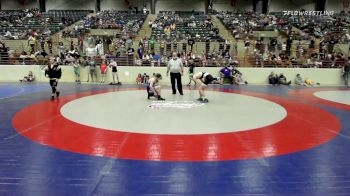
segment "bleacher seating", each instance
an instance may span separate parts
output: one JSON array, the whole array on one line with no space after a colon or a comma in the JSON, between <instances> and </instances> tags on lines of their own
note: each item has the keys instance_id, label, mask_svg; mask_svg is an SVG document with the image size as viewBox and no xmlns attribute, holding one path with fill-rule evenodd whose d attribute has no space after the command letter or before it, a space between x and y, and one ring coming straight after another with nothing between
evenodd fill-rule
<instances>
[{"instance_id":1,"label":"bleacher seating","mask_svg":"<svg viewBox=\"0 0 350 196\"><path fill-rule=\"evenodd\" d=\"M27 39L28 35L31 31L35 31L36 33L41 35L48 36L53 34L61 30L65 27L83 18L92 11L85 10L83 11L69 10L51 10L47 12L41 13L34 9L32 10L10 10L0 11L1 24L2 30L1 28L0 36L4 39Z\"/></svg>"},{"instance_id":2,"label":"bleacher seating","mask_svg":"<svg viewBox=\"0 0 350 196\"><path fill-rule=\"evenodd\" d=\"M218 29L215 29L212 25L210 18L202 12L184 12L186 11L178 12L171 12L163 11L165 12L160 12L156 20L152 22L156 25L152 29L152 37L160 38L175 39L180 39L192 37L197 41L201 41L203 42L208 39L213 40L222 40L218 33ZM176 28L173 28L168 32L167 32L171 24Z\"/></svg>"}]
</instances>

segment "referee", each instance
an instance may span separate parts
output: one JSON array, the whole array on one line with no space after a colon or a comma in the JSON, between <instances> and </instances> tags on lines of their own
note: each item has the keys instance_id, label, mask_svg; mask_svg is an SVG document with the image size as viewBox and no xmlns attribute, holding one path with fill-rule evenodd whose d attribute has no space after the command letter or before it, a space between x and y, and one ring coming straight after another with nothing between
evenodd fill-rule
<instances>
[{"instance_id":1,"label":"referee","mask_svg":"<svg viewBox=\"0 0 350 196\"><path fill-rule=\"evenodd\" d=\"M178 92L179 90L180 95L183 95L182 86L181 77L183 74L183 65L181 59L179 58L178 57L176 52L173 52L173 58L170 60L169 61L167 67L167 75L168 77L170 71L171 82L173 94L176 94L175 81L176 79L177 84Z\"/></svg>"}]
</instances>

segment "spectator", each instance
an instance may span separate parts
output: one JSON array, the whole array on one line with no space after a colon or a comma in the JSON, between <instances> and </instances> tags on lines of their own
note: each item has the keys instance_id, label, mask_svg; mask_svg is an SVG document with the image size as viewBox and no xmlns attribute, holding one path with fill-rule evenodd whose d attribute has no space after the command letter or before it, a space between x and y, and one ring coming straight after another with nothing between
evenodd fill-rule
<instances>
[{"instance_id":1,"label":"spectator","mask_svg":"<svg viewBox=\"0 0 350 196\"><path fill-rule=\"evenodd\" d=\"M25 82L30 83L34 81L35 79L35 77L32 71L29 71L27 76L24 76L24 78L18 81L22 82Z\"/></svg>"},{"instance_id":2,"label":"spectator","mask_svg":"<svg viewBox=\"0 0 350 196\"><path fill-rule=\"evenodd\" d=\"M96 46L96 50L98 55L104 55L104 48L102 40L99 40L97 45Z\"/></svg>"},{"instance_id":3,"label":"spectator","mask_svg":"<svg viewBox=\"0 0 350 196\"><path fill-rule=\"evenodd\" d=\"M288 87L291 83L291 81L288 81L287 83L287 78L282 74L284 73L281 73L278 78L278 82L279 86L280 84L284 85L288 85Z\"/></svg>"},{"instance_id":4,"label":"spectator","mask_svg":"<svg viewBox=\"0 0 350 196\"><path fill-rule=\"evenodd\" d=\"M101 79L100 83L104 83L105 81L106 76L107 72L108 68L107 70L107 65L105 60L106 59L102 60L102 62L100 66L101 78Z\"/></svg>"},{"instance_id":5,"label":"spectator","mask_svg":"<svg viewBox=\"0 0 350 196\"><path fill-rule=\"evenodd\" d=\"M277 74L276 74L273 72L272 71L268 77L269 81L269 84L275 85L278 84L278 78Z\"/></svg>"},{"instance_id":6,"label":"spectator","mask_svg":"<svg viewBox=\"0 0 350 196\"><path fill-rule=\"evenodd\" d=\"M305 81L304 81L299 73L298 73L295 78L295 84L297 85L306 86L306 85Z\"/></svg>"},{"instance_id":7,"label":"spectator","mask_svg":"<svg viewBox=\"0 0 350 196\"><path fill-rule=\"evenodd\" d=\"M233 80L233 84L239 85L248 84L248 82L243 79L243 75L238 69L234 68L233 68L232 72Z\"/></svg>"},{"instance_id":8,"label":"spectator","mask_svg":"<svg viewBox=\"0 0 350 196\"><path fill-rule=\"evenodd\" d=\"M30 35L28 39L28 44L31 48L31 51L34 52L35 51L35 47L36 39L33 35Z\"/></svg>"},{"instance_id":9,"label":"spectator","mask_svg":"<svg viewBox=\"0 0 350 196\"><path fill-rule=\"evenodd\" d=\"M344 82L346 86L350 87L349 81L350 67L350 57L348 57L348 60L344 65L342 69Z\"/></svg>"},{"instance_id":10,"label":"spectator","mask_svg":"<svg viewBox=\"0 0 350 196\"><path fill-rule=\"evenodd\" d=\"M220 83L223 84L224 84L226 78L227 80L228 78L229 83L232 84L233 80L232 70L228 68L230 67L227 66L223 67L220 71L220 75L221 79Z\"/></svg>"},{"instance_id":11,"label":"spectator","mask_svg":"<svg viewBox=\"0 0 350 196\"><path fill-rule=\"evenodd\" d=\"M139 59L143 59L143 54L142 45L139 45L139 48L137 50L138 57Z\"/></svg>"},{"instance_id":12,"label":"spectator","mask_svg":"<svg viewBox=\"0 0 350 196\"><path fill-rule=\"evenodd\" d=\"M91 46L88 47L85 49L85 53L87 57L93 57L97 55L97 52L96 47L89 47Z\"/></svg>"},{"instance_id":13,"label":"spectator","mask_svg":"<svg viewBox=\"0 0 350 196\"><path fill-rule=\"evenodd\" d=\"M140 72L137 76L136 80L136 84L138 84L143 83L143 79L141 74Z\"/></svg>"},{"instance_id":14,"label":"spectator","mask_svg":"<svg viewBox=\"0 0 350 196\"><path fill-rule=\"evenodd\" d=\"M87 62L89 70L89 72L91 79L92 82L97 81L96 63L94 57L88 57L88 61ZM88 81L86 82L89 82L89 78ZM94 79L95 77L95 81Z\"/></svg>"},{"instance_id":15,"label":"spectator","mask_svg":"<svg viewBox=\"0 0 350 196\"><path fill-rule=\"evenodd\" d=\"M127 64L128 66L132 66L133 65L134 53L134 49L131 47L129 47L127 51Z\"/></svg>"},{"instance_id":16,"label":"spectator","mask_svg":"<svg viewBox=\"0 0 350 196\"><path fill-rule=\"evenodd\" d=\"M58 51L59 51L59 55L61 59L64 59L65 57L66 50L63 44L63 42L59 42Z\"/></svg>"},{"instance_id":17,"label":"spectator","mask_svg":"<svg viewBox=\"0 0 350 196\"><path fill-rule=\"evenodd\" d=\"M52 54L53 51L52 50L53 42L51 37L50 36L47 40L47 42L50 54Z\"/></svg>"},{"instance_id":18,"label":"spectator","mask_svg":"<svg viewBox=\"0 0 350 196\"><path fill-rule=\"evenodd\" d=\"M121 84L119 80L117 67L117 63L113 58L110 63L109 64L109 65L112 69L112 76L113 82L110 83L110 85ZM115 82L116 80L117 78L117 83Z\"/></svg>"},{"instance_id":19,"label":"spectator","mask_svg":"<svg viewBox=\"0 0 350 196\"><path fill-rule=\"evenodd\" d=\"M143 75L143 82L144 84L148 84L149 76L149 74L148 76L145 72Z\"/></svg>"},{"instance_id":20,"label":"spectator","mask_svg":"<svg viewBox=\"0 0 350 196\"><path fill-rule=\"evenodd\" d=\"M75 58L75 60L73 64L74 73L75 77L75 82L79 84L81 83L80 76L80 69L81 65L79 59L77 58Z\"/></svg>"}]
</instances>

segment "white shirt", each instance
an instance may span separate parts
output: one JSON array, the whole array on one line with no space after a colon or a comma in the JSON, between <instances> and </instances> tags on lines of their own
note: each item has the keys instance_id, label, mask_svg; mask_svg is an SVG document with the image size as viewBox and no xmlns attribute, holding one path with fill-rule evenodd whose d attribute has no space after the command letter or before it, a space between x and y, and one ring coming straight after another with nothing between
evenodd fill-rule
<instances>
[{"instance_id":1,"label":"white shirt","mask_svg":"<svg viewBox=\"0 0 350 196\"><path fill-rule=\"evenodd\" d=\"M91 48L89 47L85 49L86 56L91 56L89 57L96 56L97 55L97 51L96 48Z\"/></svg>"},{"instance_id":2,"label":"white shirt","mask_svg":"<svg viewBox=\"0 0 350 196\"><path fill-rule=\"evenodd\" d=\"M172 73L182 73L183 71L183 64L180 58L173 59L173 58L169 60L168 64L167 68L168 66L168 71L170 71Z\"/></svg>"}]
</instances>

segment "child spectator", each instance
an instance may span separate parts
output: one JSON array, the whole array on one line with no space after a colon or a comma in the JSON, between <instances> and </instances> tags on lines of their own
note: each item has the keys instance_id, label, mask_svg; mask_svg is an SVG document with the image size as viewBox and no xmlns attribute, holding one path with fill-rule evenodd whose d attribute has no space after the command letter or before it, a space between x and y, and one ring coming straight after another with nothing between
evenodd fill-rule
<instances>
[{"instance_id":1,"label":"child spectator","mask_svg":"<svg viewBox=\"0 0 350 196\"><path fill-rule=\"evenodd\" d=\"M136 81L137 84L143 83L143 79L141 74L140 72L137 76Z\"/></svg>"},{"instance_id":2,"label":"child spectator","mask_svg":"<svg viewBox=\"0 0 350 196\"><path fill-rule=\"evenodd\" d=\"M18 81L22 82L26 82L29 83L34 81L35 78L33 72L31 71L30 70L27 76L24 76L24 78Z\"/></svg>"},{"instance_id":3,"label":"child spectator","mask_svg":"<svg viewBox=\"0 0 350 196\"><path fill-rule=\"evenodd\" d=\"M298 73L296 76L295 80L295 84L298 85L306 86L306 84L303 80L300 74Z\"/></svg>"},{"instance_id":4,"label":"child spectator","mask_svg":"<svg viewBox=\"0 0 350 196\"><path fill-rule=\"evenodd\" d=\"M112 69L112 74L113 82L110 83L110 85L112 85L121 84L119 80L117 67L117 63L116 61L112 59L109 65ZM117 78L117 83L115 82L116 80Z\"/></svg>"},{"instance_id":5,"label":"child spectator","mask_svg":"<svg viewBox=\"0 0 350 196\"><path fill-rule=\"evenodd\" d=\"M81 64L80 66L80 61L76 58L74 62L73 61L73 66L75 78L75 82L79 84L81 83L80 78L80 68Z\"/></svg>"},{"instance_id":6,"label":"child spectator","mask_svg":"<svg viewBox=\"0 0 350 196\"><path fill-rule=\"evenodd\" d=\"M101 65L100 66L101 75L101 79L100 83L104 83L105 81L106 76L107 72L107 65L105 61L106 60L103 60Z\"/></svg>"}]
</instances>

